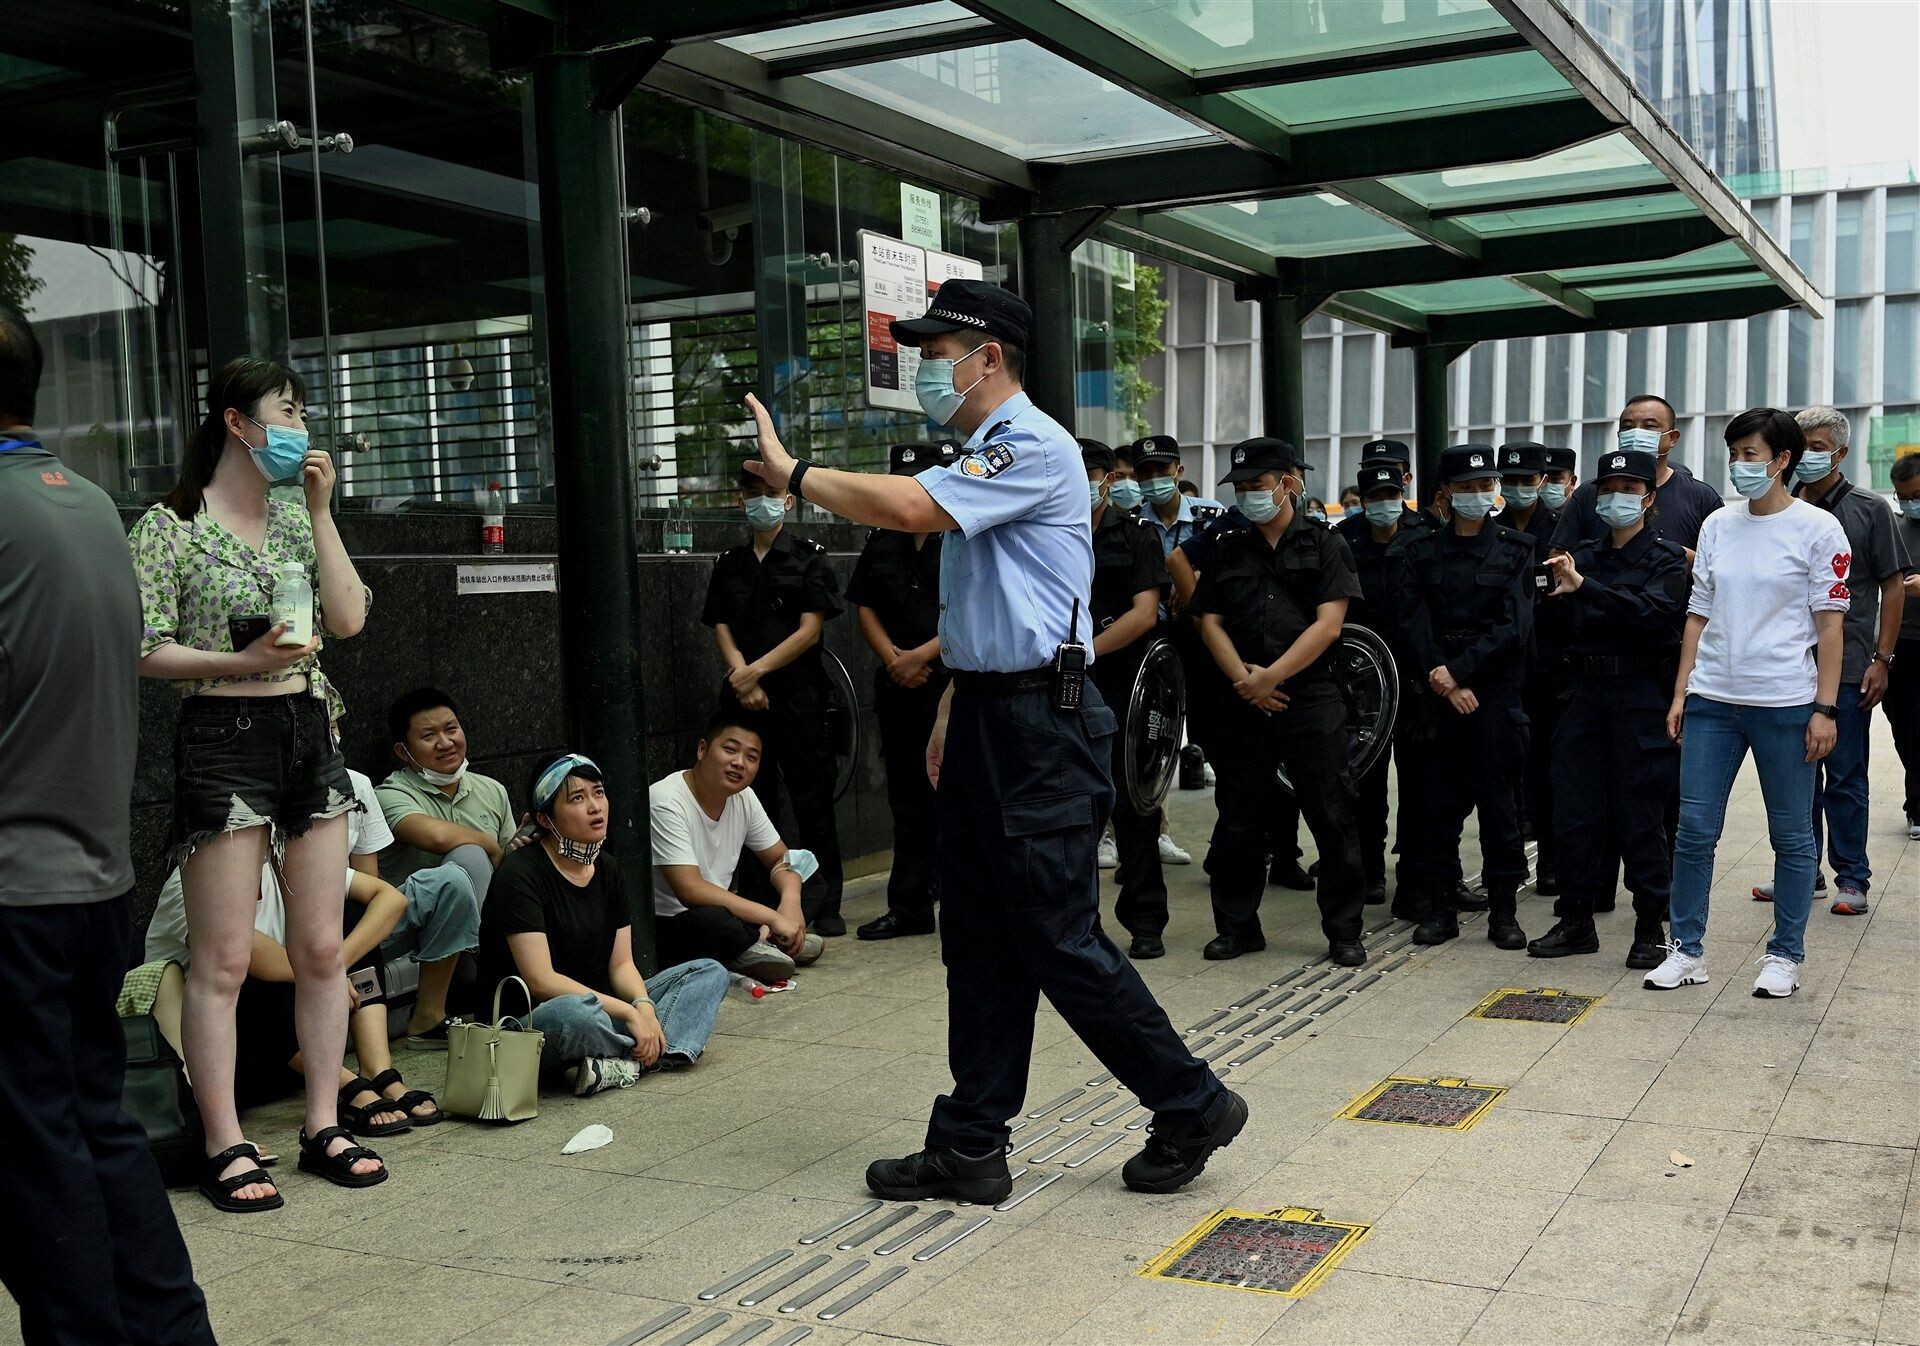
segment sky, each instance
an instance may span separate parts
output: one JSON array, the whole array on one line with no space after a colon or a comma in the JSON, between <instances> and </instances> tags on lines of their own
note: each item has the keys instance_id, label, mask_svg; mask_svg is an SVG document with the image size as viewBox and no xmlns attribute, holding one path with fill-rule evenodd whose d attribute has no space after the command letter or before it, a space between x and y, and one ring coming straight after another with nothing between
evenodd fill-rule
<instances>
[{"instance_id":1,"label":"sky","mask_svg":"<svg viewBox=\"0 0 1920 1346\"><path fill-rule=\"evenodd\" d=\"M1773 0L1772 12L1781 166L1785 170L1905 163L1920 166L1920 0Z\"/></svg>"}]
</instances>

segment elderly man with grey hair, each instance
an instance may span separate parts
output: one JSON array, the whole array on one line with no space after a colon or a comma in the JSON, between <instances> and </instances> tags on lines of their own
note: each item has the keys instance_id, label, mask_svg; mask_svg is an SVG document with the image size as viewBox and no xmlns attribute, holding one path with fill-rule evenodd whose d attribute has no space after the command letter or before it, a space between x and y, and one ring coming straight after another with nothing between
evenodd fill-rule
<instances>
[{"instance_id":1,"label":"elderly man with grey hair","mask_svg":"<svg viewBox=\"0 0 1920 1346\"><path fill-rule=\"evenodd\" d=\"M1811 820L1817 849L1825 835L1836 886L1830 910L1836 914L1855 915L1867 912L1871 873L1868 858L1868 750L1872 710L1885 697L1904 612L1904 581L1911 568L1907 549L1896 527L1896 515L1878 494L1849 482L1841 469L1851 447L1848 417L1831 407L1819 406L1797 413L1807 448L1795 469L1797 497L1836 516L1850 542L1851 560L1834 566L1850 592L1850 606L1845 620L1835 748L1817 767ZM1771 884L1754 889L1756 898L1771 898Z\"/></svg>"}]
</instances>

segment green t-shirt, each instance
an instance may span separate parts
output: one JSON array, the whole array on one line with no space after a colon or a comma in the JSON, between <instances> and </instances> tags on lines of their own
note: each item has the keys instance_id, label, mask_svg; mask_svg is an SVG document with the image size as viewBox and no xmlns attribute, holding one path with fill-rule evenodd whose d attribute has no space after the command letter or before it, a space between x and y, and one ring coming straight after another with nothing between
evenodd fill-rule
<instances>
[{"instance_id":1,"label":"green t-shirt","mask_svg":"<svg viewBox=\"0 0 1920 1346\"><path fill-rule=\"evenodd\" d=\"M410 770L395 770L375 790L387 825L397 833L402 820L418 813L493 835L503 847L512 837L517 827L506 788L498 781L470 770L460 779L455 795L450 798L441 789ZM419 869L439 865L444 858L400 841L381 854L382 877L396 885Z\"/></svg>"}]
</instances>

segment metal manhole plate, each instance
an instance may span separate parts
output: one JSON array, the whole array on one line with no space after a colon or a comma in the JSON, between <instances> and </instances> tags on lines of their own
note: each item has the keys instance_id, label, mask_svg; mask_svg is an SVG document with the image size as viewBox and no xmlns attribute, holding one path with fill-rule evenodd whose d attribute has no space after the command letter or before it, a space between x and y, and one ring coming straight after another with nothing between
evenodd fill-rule
<instances>
[{"instance_id":1,"label":"metal manhole plate","mask_svg":"<svg viewBox=\"0 0 1920 1346\"><path fill-rule=\"evenodd\" d=\"M1550 988L1523 989L1517 988L1500 988L1482 1001L1467 1017L1487 1020L1540 1023L1567 1026L1579 1023L1602 997L1577 995Z\"/></svg>"},{"instance_id":2,"label":"metal manhole plate","mask_svg":"<svg viewBox=\"0 0 1920 1346\"><path fill-rule=\"evenodd\" d=\"M1466 1130L1476 1123L1493 1102L1508 1091L1505 1086L1475 1083L1454 1079L1425 1079L1394 1077L1382 1082L1349 1104L1337 1117L1357 1121L1418 1126L1436 1129Z\"/></svg>"},{"instance_id":3,"label":"metal manhole plate","mask_svg":"<svg viewBox=\"0 0 1920 1346\"><path fill-rule=\"evenodd\" d=\"M1140 1272L1142 1276L1298 1298L1308 1294L1371 1229L1368 1225L1326 1220L1318 1210L1294 1207L1263 1213L1228 1209L1214 1212Z\"/></svg>"}]
</instances>

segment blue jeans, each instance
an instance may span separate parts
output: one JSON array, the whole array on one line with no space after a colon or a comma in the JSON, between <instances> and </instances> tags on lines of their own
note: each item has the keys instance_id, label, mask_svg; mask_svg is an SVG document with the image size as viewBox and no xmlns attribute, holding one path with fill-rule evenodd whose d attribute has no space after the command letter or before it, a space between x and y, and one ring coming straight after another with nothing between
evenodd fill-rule
<instances>
[{"instance_id":1,"label":"blue jeans","mask_svg":"<svg viewBox=\"0 0 1920 1346\"><path fill-rule=\"evenodd\" d=\"M477 949L481 902L480 897L491 868L484 851L470 844L454 848L442 865L414 872L399 887L407 901L407 910L398 926L381 945L381 954L386 961L409 955L416 963L433 963ZM476 886L473 863L476 856L484 878Z\"/></svg>"},{"instance_id":2,"label":"blue jeans","mask_svg":"<svg viewBox=\"0 0 1920 1346\"><path fill-rule=\"evenodd\" d=\"M666 1050L697 1061L712 1034L720 1005L730 984L726 970L714 960L701 959L662 970L651 979L647 988L666 1039ZM595 995L567 995L541 1002L530 1016L530 1026L546 1035L543 1055L558 1066L590 1057L628 1056L634 1048L634 1040L619 1029Z\"/></svg>"},{"instance_id":3,"label":"blue jeans","mask_svg":"<svg viewBox=\"0 0 1920 1346\"><path fill-rule=\"evenodd\" d=\"M1774 889L1774 930L1766 951L1800 962L1804 959L1803 934L1811 906L1817 857L1810 821L1816 765L1805 761L1805 734L1812 703L1788 707L1751 707L1690 695L1686 699L1680 775L1680 806L1670 910L1672 937L1686 954L1702 957L1716 846L1722 833L1728 796L1749 749L1753 753L1766 807L1770 841L1775 854Z\"/></svg>"},{"instance_id":4,"label":"blue jeans","mask_svg":"<svg viewBox=\"0 0 1920 1346\"><path fill-rule=\"evenodd\" d=\"M1816 766L1815 790L1811 817L1817 867L1825 831L1830 849L1829 855L1838 886L1853 889L1863 894L1869 892L1871 871L1868 861L1869 748L1872 709L1863 705L1857 682L1841 689L1838 700L1837 739L1831 754Z\"/></svg>"}]
</instances>

